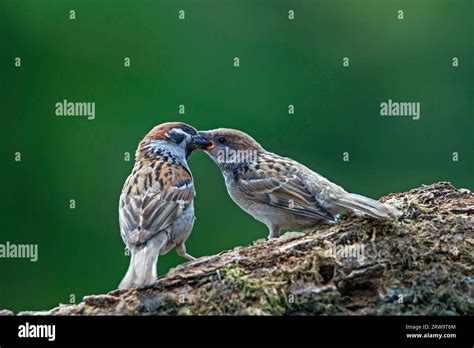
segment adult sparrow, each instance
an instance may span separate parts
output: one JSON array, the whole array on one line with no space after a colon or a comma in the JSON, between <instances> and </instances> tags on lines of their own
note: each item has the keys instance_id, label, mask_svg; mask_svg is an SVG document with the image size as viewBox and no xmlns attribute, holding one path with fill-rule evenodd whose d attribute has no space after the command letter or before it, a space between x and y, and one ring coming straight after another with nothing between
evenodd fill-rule
<instances>
[{"instance_id":1,"label":"adult sparrow","mask_svg":"<svg viewBox=\"0 0 474 348\"><path fill-rule=\"evenodd\" d=\"M119 289L124 289L151 285L157 278L156 266L159 255L163 255L175 246L179 255L190 260L195 259L186 252L185 243L191 232L195 219L193 201L195 194L192 175L187 163L187 158L193 150L207 148L212 144L196 132L195 128L183 123L172 122L159 125L153 128L139 144L135 157L135 164L125 183L120 197L119 208L119 219L122 238L131 254L130 264L127 273L119 285Z\"/></svg>"},{"instance_id":2,"label":"adult sparrow","mask_svg":"<svg viewBox=\"0 0 474 348\"><path fill-rule=\"evenodd\" d=\"M269 230L269 238L278 237L281 229L307 228L316 225L324 221L335 221L335 217L339 214L349 210L358 210L378 219L386 219L400 215L397 210L374 200L357 194L348 193L341 187L301 164L293 160L267 151L249 135L237 130L222 128L198 133L211 141L214 146L209 148L205 151L215 162L222 171L229 195L242 209L259 221L265 224Z\"/></svg>"}]
</instances>

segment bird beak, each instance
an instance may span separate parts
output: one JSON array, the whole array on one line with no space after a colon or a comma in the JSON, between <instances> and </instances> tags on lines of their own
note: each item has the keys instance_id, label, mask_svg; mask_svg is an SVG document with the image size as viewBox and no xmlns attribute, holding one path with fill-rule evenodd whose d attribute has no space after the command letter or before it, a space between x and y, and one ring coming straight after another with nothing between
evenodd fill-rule
<instances>
[{"instance_id":1,"label":"bird beak","mask_svg":"<svg viewBox=\"0 0 474 348\"><path fill-rule=\"evenodd\" d=\"M203 131L199 131L198 134L207 141L208 141L209 145L204 148L206 150L212 150L214 148L214 144L208 140L210 137L210 136L209 132Z\"/></svg>"},{"instance_id":2,"label":"bird beak","mask_svg":"<svg viewBox=\"0 0 474 348\"><path fill-rule=\"evenodd\" d=\"M200 134L193 136L193 139L192 146L195 150L196 148L200 149L205 149L207 150L212 148L213 146L213 144L206 138Z\"/></svg>"}]
</instances>

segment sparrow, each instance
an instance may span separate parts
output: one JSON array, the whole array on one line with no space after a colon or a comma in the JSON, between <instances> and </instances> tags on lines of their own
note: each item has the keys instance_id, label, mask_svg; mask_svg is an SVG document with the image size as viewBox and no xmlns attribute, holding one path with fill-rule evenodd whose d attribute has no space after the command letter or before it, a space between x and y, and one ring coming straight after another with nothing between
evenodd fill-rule
<instances>
[{"instance_id":1,"label":"sparrow","mask_svg":"<svg viewBox=\"0 0 474 348\"><path fill-rule=\"evenodd\" d=\"M221 128L212 130L198 132L213 144L204 151L214 160L222 172L229 195L240 208L268 227L269 232L268 239L279 237L281 229L296 229L313 227L323 222L335 222L338 215L351 210L358 210L378 219L387 219L399 216L400 212L394 208L358 194L348 193L341 187L303 165L291 159L266 151L260 144L247 134L238 130Z\"/></svg>"},{"instance_id":2,"label":"sparrow","mask_svg":"<svg viewBox=\"0 0 474 348\"><path fill-rule=\"evenodd\" d=\"M126 180L119 199L119 220L121 236L131 255L128 271L119 285L119 289L127 289L133 287L144 287L153 284L157 277L156 266L159 255L163 255L176 246L177 254L189 260L195 259L187 253L185 243L192 230L195 218L193 201L195 194L192 175L187 163L187 159L193 150L207 148L212 144L197 133L196 129L189 125L177 122L162 123L154 128L140 142L136 151L133 170Z\"/></svg>"}]
</instances>

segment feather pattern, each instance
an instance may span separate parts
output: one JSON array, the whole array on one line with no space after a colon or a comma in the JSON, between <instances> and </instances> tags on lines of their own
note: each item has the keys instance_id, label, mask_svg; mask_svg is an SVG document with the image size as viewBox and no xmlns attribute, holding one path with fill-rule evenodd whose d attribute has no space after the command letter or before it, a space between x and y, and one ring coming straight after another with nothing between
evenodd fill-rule
<instances>
[{"instance_id":1,"label":"feather pattern","mask_svg":"<svg viewBox=\"0 0 474 348\"><path fill-rule=\"evenodd\" d=\"M136 245L144 243L161 231L169 227L183 212L192 202L195 194L192 176L186 167L176 162L171 157L166 161L160 161L160 165L151 170L151 166L143 166L137 165L137 169L128 177L120 198L120 209L119 219L122 231L122 235L128 243Z\"/></svg>"},{"instance_id":2,"label":"feather pattern","mask_svg":"<svg viewBox=\"0 0 474 348\"><path fill-rule=\"evenodd\" d=\"M284 159L271 158L267 155L263 153L259 155L257 162L245 165L243 170L239 170L235 172L234 178L243 194L248 198L258 201L289 212L308 217L323 219L334 220L334 216L322 206L314 194L311 193L299 176L299 170Z\"/></svg>"}]
</instances>

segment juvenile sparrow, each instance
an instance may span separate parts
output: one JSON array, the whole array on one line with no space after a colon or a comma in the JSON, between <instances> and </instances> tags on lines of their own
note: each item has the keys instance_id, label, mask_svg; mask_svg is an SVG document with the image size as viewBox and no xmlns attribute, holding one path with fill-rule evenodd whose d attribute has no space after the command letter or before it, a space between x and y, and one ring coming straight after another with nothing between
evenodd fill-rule
<instances>
[{"instance_id":1,"label":"juvenile sparrow","mask_svg":"<svg viewBox=\"0 0 474 348\"><path fill-rule=\"evenodd\" d=\"M339 186L301 164L293 160L267 151L249 135L237 130L222 128L198 133L212 142L214 146L209 148L205 151L215 162L222 171L229 195L242 209L259 221L265 224L269 230L269 239L278 237L281 229L305 228L314 226L324 221L334 221L336 215L349 210L359 210L379 219L386 219L400 215L396 209L380 203L372 199L356 194L349 193Z\"/></svg>"},{"instance_id":2,"label":"juvenile sparrow","mask_svg":"<svg viewBox=\"0 0 474 348\"><path fill-rule=\"evenodd\" d=\"M132 287L142 287L152 284L157 278L156 266L159 255L164 254L176 246L177 254L190 260L195 259L186 252L185 243L191 232L195 219L193 201L195 194L192 175L186 160L193 150L205 148L212 145L192 127L184 123L170 122L156 126L148 133L140 143L136 152L134 169L125 182L120 198L119 207L119 220L122 239L131 253L130 265L125 276L119 285L119 289L126 289Z\"/></svg>"}]
</instances>

